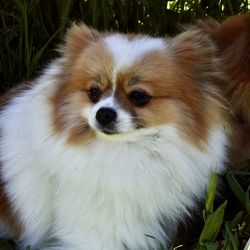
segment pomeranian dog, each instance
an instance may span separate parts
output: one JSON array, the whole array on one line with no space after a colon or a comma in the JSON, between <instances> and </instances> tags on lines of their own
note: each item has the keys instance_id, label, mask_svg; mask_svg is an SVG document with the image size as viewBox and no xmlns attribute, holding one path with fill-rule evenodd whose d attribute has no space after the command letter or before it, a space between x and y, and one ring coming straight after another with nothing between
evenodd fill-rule
<instances>
[{"instance_id":1,"label":"pomeranian dog","mask_svg":"<svg viewBox=\"0 0 250 250\"><path fill-rule=\"evenodd\" d=\"M67 33L64 45L60 48L61 57L52 62L39 78L33 81L29 86L21 87L4 96L1 103L0 123L1 139L0 225L2 236L11 237L18 240L23 248L29 244L32 248L62 250L150 250L159 248L159 242L168 249L173 241L178 222L196 207L198 200L203 200L208 183L212 172L223 173L229 157L231 130L230 109L219 86L225 86L229 82L215 44L203 28L194 27L172 38L154 38L144 35L128 35L117 33L101 33L82 24L73 26Z\"/></svg>"}]
</instances>

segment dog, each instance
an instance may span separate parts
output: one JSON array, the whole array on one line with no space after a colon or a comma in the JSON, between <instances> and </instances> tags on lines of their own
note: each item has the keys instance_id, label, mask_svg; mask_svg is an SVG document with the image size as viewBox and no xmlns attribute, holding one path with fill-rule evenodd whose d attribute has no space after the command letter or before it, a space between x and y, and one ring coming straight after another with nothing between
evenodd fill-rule
<instances>
[{"instance_id":1,"label":"dog","mask_svg":"<svg viewBox=\"0 0 250 250\"><path fill-rule=\"evenodd\" d=\"M61 56L53 61L40 76L29 84L13 90L2 98L0 118L1 143L0 148L1 175L0 204L0 227L3 236L17 239L22 249L29 244L32 248L70 250L121 250L158 249L160 244L169 249L174 239L178 223L194 209L198 201L204 200L211 173L223 174L226 169L226 164L230 159L232 127L230 106L219 86L228 85L229 78L215 42L204 28L195 26L172 38L155 38L140 34L103 33L82 24L71 26L66 35L65 42L60 48Z\"/></svg>"},{"instance_id":2,"label":"dog","mask_svg":"<svg viewBox=\"0 0 250 250\"><path fill-rule=\"evenodd\" d=\"M234 116L234 129L236 132L234 138L235 143L230 155L231 161L236 161L239 159L249 159L250 155L250 14L243 14L245 15L232 16L225 19L221 24L211 18L203 21L198 21L198 26L204 30L208 34L215 44L220 58L222 58L224 70L229 77L230 81L225 85L219 86L224 95L229 102Z\"/></svg>"}]
</instances>

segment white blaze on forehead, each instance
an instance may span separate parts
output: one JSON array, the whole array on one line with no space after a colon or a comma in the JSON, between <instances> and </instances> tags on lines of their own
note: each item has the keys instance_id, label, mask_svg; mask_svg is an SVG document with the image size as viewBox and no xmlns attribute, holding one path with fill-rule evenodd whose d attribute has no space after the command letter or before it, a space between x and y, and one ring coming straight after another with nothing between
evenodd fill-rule
<instances>
[{"instance_id":1,"label":"white blaze on forehead","mask_svg":"<svg viewBox=\"0 0 250 250\"><path fill-rule=\"evenodd\" d=\"M163 39L159 38L143 37L139 38L129 39L124 35L118 34L113 34L115 35L107 36L104 40L109 51L112 55L114 59L114 73L116 73L120 68L128 66L132 66L133 62L137 61L141 57L148 52L155 50L159 50L163 51L165 48L165 43Z\"/></svg>"}]
</instances>

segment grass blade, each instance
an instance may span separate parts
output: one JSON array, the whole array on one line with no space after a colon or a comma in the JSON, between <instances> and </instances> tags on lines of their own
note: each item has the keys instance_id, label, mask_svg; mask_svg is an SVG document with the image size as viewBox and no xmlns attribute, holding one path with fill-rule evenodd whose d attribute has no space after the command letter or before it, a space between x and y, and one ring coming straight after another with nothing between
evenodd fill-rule
<instances>
[{"instance_id":1,"label":"grass blade","mask_svg":"<svg viewBox=\"0 0 250 250\"><path fill-rule=\"evenodd\" d=\"M231 222L232 223L230 223L232 228L234 229L239 225L243 215L244 214L243 211L238 212L237 214Z\"/></svg>"},{"instance_id":2,"label":"grass blade","mask_svg":"<svg viewBox=\"0 0 250 250\"><path fill-rule=\"evenodd\" d=\"M227 221L225 224L226 233L228 237L228 239L233 250L238 250L238 241L237 234L233 235L232 230L232 229Z\"/></svg>"},{"instance_id":3,"label":"grass blade","mask_svg":"<svg viewBox=\"0 0 250 250\"><path fill-rule=\"evenodd\" d=\"M250 186L249 186L246 192L245 197L245 206L248 213L250 213Z\"/></svg>"},{"instance_id":4,"label":"grass blade","mask_svg":"<svg viewBox=\"0 0 250 250\"><path fill-rule=\"evenodd\" d=\"M61 28L59 28L50 38L42 48L36 53L32 59L30 66L28 70L28 75L31 75L37 67L39 62L39 61L41 58L46 48L51 41L61 30Z\"/></svg>"},{"instance_id":5,"label":"grass blade","mask_svg":"<svg viewBox=\"0 0 250 250\"><path fill-rule=\"evenodd\" d=\"M213 211L213 205L216 194L217 179L217 175L216 173L212 173L210 180L209 187L208 191L206 195L206 202L205 207L206 213L211 214Z\"/></svg>"},{"instance_id":6,"label":"grass blade","mask_svg":"<svg viewBox=\"0 0 250 250\"><path fill-rule=\"evenodd\" d=\"M213 214L209 215L206 221L203 229L199 239L199 244L203 246L206 241L211 241L213 242L216 238L218 234L221 227L223 221L225 208L227 204L227 201L225 201L220 207L216 209L216 210Z\"/></svg>"},{"instance_id":7,"label":"grass blade","mask_svg":"<svg viewBox=\"0 0 250 250\"><path fill-rule=\"evenodd\" d=\"M226 176L227 180L228 183L233 192L237 198L244 208L246 207L245 200L245 193L242 188L237 181L233 174L234 173L229 172Z\"/></svg>"}]
</instances>

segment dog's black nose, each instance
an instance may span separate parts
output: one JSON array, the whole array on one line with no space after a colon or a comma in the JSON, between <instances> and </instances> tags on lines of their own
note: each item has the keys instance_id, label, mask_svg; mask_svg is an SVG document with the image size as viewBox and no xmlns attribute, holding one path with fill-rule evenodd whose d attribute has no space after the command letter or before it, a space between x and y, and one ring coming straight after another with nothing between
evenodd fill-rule
<instances>
[{"instance_id":1,"label":"dog's black nose","mask_svg":"<svg viewBox=\"0 0 250 250\"><path fill-rule=\"evenodd\" d=\"M104 126L108 125L116 120L117 114L112 108L101 108L97 111L96 115L96 119L100 124Z\"/></svg>"}]
</instances>

